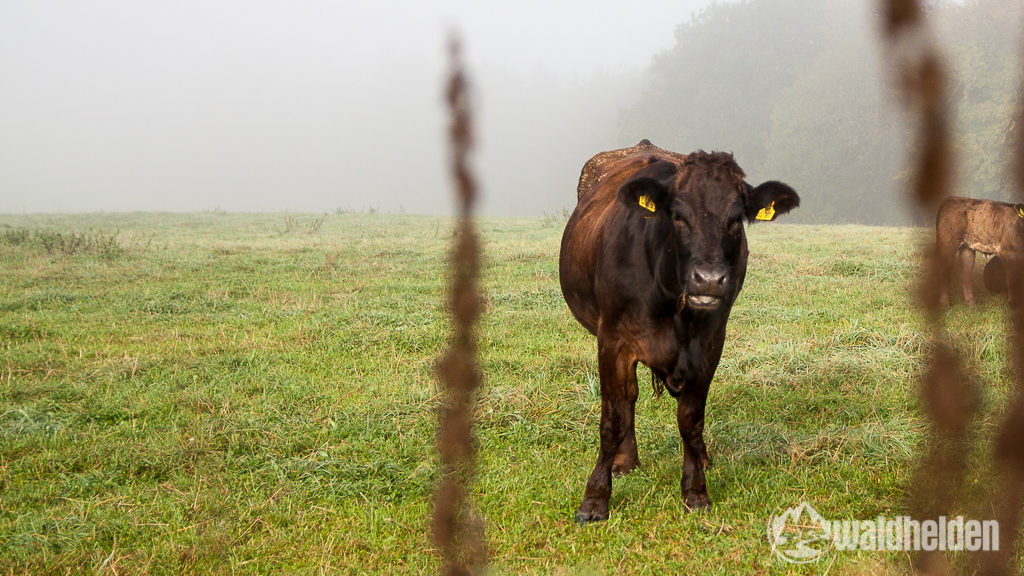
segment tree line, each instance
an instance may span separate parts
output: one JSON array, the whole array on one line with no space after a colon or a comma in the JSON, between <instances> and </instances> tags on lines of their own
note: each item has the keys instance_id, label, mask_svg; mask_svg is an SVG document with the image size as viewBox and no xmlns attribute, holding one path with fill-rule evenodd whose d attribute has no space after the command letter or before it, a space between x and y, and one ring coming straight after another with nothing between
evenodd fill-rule
<instances>
[{"instance_id":1,"label":"tree line","mask_svg":"<svg viewBox=\"0 0 1024 576\"><path fill-rule=\"evenodd\" d=\"M877 3L842 0L747 0L712 5L677 27L674 46L654 58L634 102L621 113L619 132L624 143L648 138L661 147L683 151L713 149L732 151L753 182L773 178L785 180L799 190L805 203L794 220L806 222L848 222L896 225L913 221L901 191L909 176L906 170L907 146L913 145L912 126L898 106L883 56ZM929 4L929 15L945 49L950 72L950 106L958 163L957 195L1008 200L1011 194L1006 166L1014 133L1022 50L1022 6L1019 0L938 0Z\"/></svg>"}]
</instances>

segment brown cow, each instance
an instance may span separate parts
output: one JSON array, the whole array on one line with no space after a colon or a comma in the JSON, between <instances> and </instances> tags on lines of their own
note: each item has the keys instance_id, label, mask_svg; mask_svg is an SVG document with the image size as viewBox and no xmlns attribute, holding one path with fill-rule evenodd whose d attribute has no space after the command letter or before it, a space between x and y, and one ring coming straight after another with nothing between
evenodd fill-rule
<instances>
[{"instance_id":1,"label":"brown cow","mask_svg":"<svg viewBox=\"0 0 1024 576\"><path fill-rule=\"evenodd\" d=\"M697 152L687 155L661 150L644 139L635 147L598 154L585 164L578 187L578 202L562 237L559 272L563 295L574 317L597 338L601 397L600 450L575 518L578 523L607 519L612 472L627 473L639 464L634 422L638 389L635 365L642 361L677 401L677 422L685 451L680 490L689 509L710 507L704 472L709 460L703 437L705 407L708 390L722 353L727 319L744 280L748 254L743 221L772 220L799 205L799 197L788 185L770 181L755 188L745 182L743 172L730 154Z\"/></svg>"},{"instance_id":2,"label":"brown cow","mask_svg":"<svg viewBox=\"0 0 1024 576\"><path fill-rule=\"evenodd\" d=\"M990 200L950 197L940 206L936 221L936 246L944 271L951 272L957 267L965 302L969 305L975 304L971 276L977 252L996 256L1000 265L994 265L993 272L1004 263L1011 268L1024 257L1024 204L1013 204ZM1015 308L1016 302L1011 274L998 274L1005 277L1009 305ZM940 288L940 302L944 307L949 305L948 283L944 281ZM989 273L985 283L991 283L996 274Z\"/></svg>"}]
</instances>

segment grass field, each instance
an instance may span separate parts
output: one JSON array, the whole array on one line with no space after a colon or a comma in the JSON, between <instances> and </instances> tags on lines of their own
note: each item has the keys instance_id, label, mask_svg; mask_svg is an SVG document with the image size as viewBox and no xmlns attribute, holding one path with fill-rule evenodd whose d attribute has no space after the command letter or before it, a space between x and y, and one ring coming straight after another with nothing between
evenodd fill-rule
<instances>
[{"instance_id":1,"label":"grass field","mask_svg":"<svg viewBox=\"0 0 1024 576\"><path fill-rule=\"evenodd\" d=\"M0 216L0 574L350 573L435 571L440 564L426 533L437 466L433 451L437 387L431 369L446 340L446 319L441 305L450 221L441 218L375 214L255 215L206 213L183 215ZM570 317L558 290L557 257L563 219L484 220L486 313L482 324L481 359L486 380L477 405L479 472L475 489L494 573L906 573L910 558L901 554L833 551L814 565L792 566L773 557L766 533L768 516L805 500L828 518L868 519L902 512L926 426L917 398L917 383L929 345L907 286L915 277L915 249L928 232L908 229L759 225L748 229L751 256L747 281L731 318L726 348L709 397L706 436L715 466L707 475L713 510L685 515L678 489L682 454L672 399L642 387L636 418L642 468L614 482L610 521L580 528L571 521L597 453L599 404L595 340ZM1000 300L982 299L979 307L948 312L953 341L985 382L967 491L985 496L992 471L985 454L1013 386L1006 365L1004 314ZM959 511L974 518L988 513L965 503Z\"/></svg>"}]
</instances>

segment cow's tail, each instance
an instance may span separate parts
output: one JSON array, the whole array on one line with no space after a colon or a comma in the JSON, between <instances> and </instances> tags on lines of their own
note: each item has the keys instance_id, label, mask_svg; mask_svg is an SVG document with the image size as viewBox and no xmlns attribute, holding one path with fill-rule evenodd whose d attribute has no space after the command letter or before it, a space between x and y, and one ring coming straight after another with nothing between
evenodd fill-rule
<instances>
[{"instance_id":1,"label":"cow's tail","mask_svg":"<svg viewBox=\"0 0 1024 576\"><path fill-rule=\"evenodd\" d=\"M654 395L655 398L660 398L665 389L665 384L664 380L657 375L653 369L651 369L651 382Z\"/></svg>"}]
</instances>

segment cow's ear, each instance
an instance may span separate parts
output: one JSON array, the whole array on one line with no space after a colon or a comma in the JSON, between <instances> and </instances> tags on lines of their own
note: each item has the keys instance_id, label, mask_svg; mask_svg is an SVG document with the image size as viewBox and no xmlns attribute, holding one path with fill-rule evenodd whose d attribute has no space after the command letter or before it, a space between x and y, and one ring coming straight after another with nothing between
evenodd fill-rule
<instances>
[{"instance_id":1,"label":"cow's ear","mask_svg":"<svg viewBox=\"0 0 1024 576\"><path fill-rule=\"evenodd\" d=\"M640 211L643 215L648 216L667 214L669 202L671 198L673 185L678 169L673 163L658 159L651 159L648 165L638 171L621 186L618 193L618 199L630 209Z\"/></svg>"},{"instance_id":2,"label":"cow's ear","mask_svg":"<svg viewBox=\"0 0 1024 576\"><path fill-rule=\"evenodd\" d=\"M789 212L799 206L800 198L793 188L781 182L775 181L769 181L755 187L745 183L746 191L744 200L746 217L749 221L773 221L778 216Z\"/></svg>"}]
</instances>

